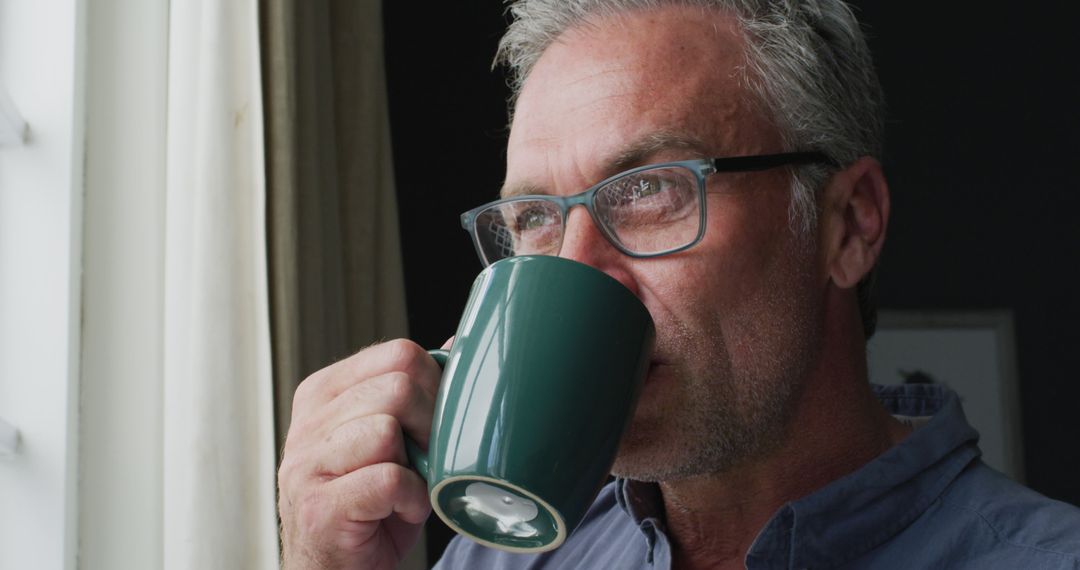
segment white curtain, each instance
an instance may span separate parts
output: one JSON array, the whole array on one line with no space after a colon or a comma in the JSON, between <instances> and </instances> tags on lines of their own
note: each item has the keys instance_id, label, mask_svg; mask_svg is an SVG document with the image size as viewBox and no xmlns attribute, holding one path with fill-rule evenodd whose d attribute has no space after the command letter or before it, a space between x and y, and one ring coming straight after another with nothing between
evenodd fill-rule
<instances>
[{"instance_id":1,"label":"white curtain","mask_svg":"<svg viewBox=\"0 0 1080 570\"><path fill-rule=\"evenodd\" d=\"M279 567L275 497L275 454L267 290L263 121L256 0L186 0L171 2L169 24L164 340L163 555L165 569L267 569Z\"/></svg>"}]
</instances>

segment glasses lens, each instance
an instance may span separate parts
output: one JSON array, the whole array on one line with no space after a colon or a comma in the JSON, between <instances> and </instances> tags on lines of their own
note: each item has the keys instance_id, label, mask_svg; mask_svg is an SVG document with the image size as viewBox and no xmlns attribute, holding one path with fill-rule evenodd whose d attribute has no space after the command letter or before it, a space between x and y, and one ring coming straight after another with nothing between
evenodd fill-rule
<instances>
[{"instance_id":1,"label":"glasses lens","mask_svg":"<svg viewBox=\"0 0 1080 570\"><path fill-rule=\"evenodd\" d=\"M661 167L642 171L619 178L598 189L594 201L594 209L598 218L612 236L626 249L639 254L657 253L686 246L695 240L700 230L700 197L698 178L691 170L681 167Z\"/></svg>"},{"instance_id":2,"label":"glasses lens","mask_svg":"<svg viewBox=\"0 0 1080 570\"><path fill-rule=\"evenodd\" d=\"M563 226L560 208L554 203L542 200L515 200L494 205L478 214L475 220L477 237L486 261L489 264L504 258L519 255L556 255L560 248L563 232Z\"/></svg>"}]
</instances>

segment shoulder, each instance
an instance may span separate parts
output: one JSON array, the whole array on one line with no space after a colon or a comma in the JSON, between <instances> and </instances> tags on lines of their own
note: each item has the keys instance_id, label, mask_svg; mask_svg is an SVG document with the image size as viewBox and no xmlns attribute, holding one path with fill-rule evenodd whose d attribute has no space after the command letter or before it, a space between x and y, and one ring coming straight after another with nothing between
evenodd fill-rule
<instances>
[{"instance_id":1,"label":"shoulder","mask_svg":"<svg viewBox=\"0 0 1080 570\"><path fill-rule=\"evenodd\" d=\"M1056 554L1071 560L1080 568L1080 508L1044 496L1016 482L978 461L963 473L941 498L941 508L972 518L972 524L982 526L1002 547Z\"/></svg>"},{"instance_id":2,"label":"shoulder","mask_svg":"<svg viewBox=\"0 0 1080 570\"><path fill-rule=\"evenodd\" d=\"M999 568L1048 568L1080 570L1080 508L1050 499L1013 481L979 461L974 461L916 521L894 538L884 550L894 553L905 552L908 560L919 559L932 567L994 569Z\"/></svg>"},{"instance_id":3,"label":"shoulder","mask_svg":"<svg viewBox=\"0 0 1080 570\"><path fill-rule=\"evenodd\" d=\"M540 554L515 554L484 547L468 539L458 536L453 539L435 568L439 570L462 569L586 568L611 567L610 563L620 560L645 559L645 539L633 521L617 503L615 483L610 483L603 488L582 522L561 547L553 551ZM620 563L618 567L633 567Z\"/></svg>"}]
</instances>

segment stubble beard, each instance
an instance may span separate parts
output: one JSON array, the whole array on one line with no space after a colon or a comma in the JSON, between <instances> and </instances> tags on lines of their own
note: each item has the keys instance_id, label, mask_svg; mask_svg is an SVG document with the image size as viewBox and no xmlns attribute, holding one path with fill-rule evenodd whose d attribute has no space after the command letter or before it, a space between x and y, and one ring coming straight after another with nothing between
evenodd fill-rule
<instances>
[{"instance_id":1,"label":"stubble beard","mask_svg":"<svg viewBox=\"0 0 1080 570\"><path fill-rule=\"evenodd\" d=\"M666 392L654 402L645 402L626 430L612 474L640 481L670 481L702 475L726 473L780 449L791 427L790 418L801 393L803 380L817 355L817 340L820 336L819 306L806 290L806 269L779 278L764 294L743 304L741 310L724 320L718 314L691 322L682 321L666 323L656 349L674 357Z\"/></svg>"}]
</instances>

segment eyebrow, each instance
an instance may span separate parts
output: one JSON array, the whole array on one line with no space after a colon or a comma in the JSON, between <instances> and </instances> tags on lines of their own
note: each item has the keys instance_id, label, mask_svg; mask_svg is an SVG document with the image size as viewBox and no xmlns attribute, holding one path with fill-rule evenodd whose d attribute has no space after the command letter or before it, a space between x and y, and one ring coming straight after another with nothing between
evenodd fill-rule
<instances>
[{"instance_id":1,"label":"eyebrow","mask_svg":"<svg viewBox=\"0 0 1080 570\"><path fill-rule=\"evenodd\" d=\"M650 159L659 153L673 150L690 151L698 158L706 156L706 145L698 138L685 134L672 131L662 130L650 133L623 146L605 160L600 180L604 179L629 169L647 164ZM551 193L540 185L528 182L504 185L499 193L502 198L508 198L526 195Z\"/></svg>"},{"instance_id":2,"label":"eyebrow","mask_svg":"<svg viewBox=\"0 0 1080 570\"><path fill-rule=\"evenodd\" d=\"M614 175L625 170L646 164L651 158L662 152L674 150L691 151L699 157L705 156L705 145L701 140L689 135L670 131L656 131L626 145L606 161L605 177Z\"/></svg>"}]
</instances>

